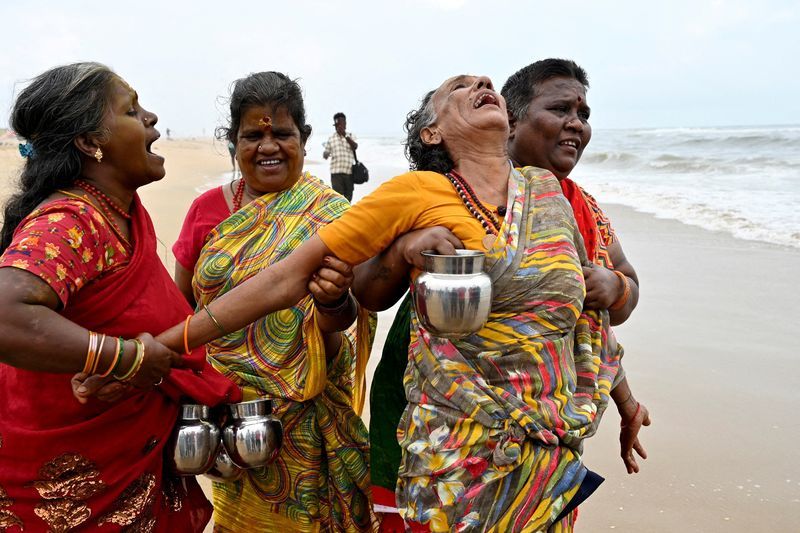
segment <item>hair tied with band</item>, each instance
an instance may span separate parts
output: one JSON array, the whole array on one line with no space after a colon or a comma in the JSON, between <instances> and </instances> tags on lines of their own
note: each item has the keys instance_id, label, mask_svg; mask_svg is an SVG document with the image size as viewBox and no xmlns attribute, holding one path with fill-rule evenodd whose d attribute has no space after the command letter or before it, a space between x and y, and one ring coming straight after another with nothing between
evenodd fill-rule
<instances>
[{"instance_id":1,"label":"hair tied with band","mask_svg":"<svg viewBox=\"0 0 800 533\"><path fill-rule=\"evenodd\" d=\"M33 145L29 142L25 142L18 145L20 156L27 158L35 158L35 153Z\"/></svg>"}]
</instances>

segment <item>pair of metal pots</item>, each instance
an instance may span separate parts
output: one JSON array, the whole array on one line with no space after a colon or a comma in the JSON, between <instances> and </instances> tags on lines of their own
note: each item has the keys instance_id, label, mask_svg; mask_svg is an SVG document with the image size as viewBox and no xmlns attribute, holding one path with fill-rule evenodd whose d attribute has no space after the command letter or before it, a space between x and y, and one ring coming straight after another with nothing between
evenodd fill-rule
<instances>
[{"instance_id":1,"label":"pair of metal pots","mask_svg":"<svg viewBox=\"0 0 800 533\"><path fill-rule=\"evenodd\" d=\"M229 418L222 431L210 418L210 411L207 406L195 404L184 404L172 435L171 446L167 448L172 468L175 473L186 476L204 474L218 481L232 481L241 477L244 469L266 466L276 458L282 444L283 431L281 422L272 415L272 403L267 398L227 405Z\"/></svg>"},{"instance_id":2,"label":"pair of metal pots","mask_svg":"<svg viewBox=\"0 0 800 533\"><path fill-rule=\"evenodd\" d=\"M456 255L442 255L431 252L421 252L425 259L425 269L414 281L413 302L418 319L426 330L435 336L452 339L463 338L480 330L488 319L491 310L492 296L491 278L483 271L485 256L484 252L472 250L456 250Z\"/></svg>"}]
</instances>

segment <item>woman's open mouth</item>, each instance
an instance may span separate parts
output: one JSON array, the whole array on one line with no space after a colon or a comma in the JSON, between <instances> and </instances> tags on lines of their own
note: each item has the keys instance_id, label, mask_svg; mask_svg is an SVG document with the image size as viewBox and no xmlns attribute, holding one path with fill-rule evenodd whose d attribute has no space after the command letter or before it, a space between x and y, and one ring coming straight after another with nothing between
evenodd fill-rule
<instances>
[{"instance_id":1,"label":"woman's open mouth","mask_svg":"<svg viewBox=\"0 0 800 533\"><path fill-rule=\"evenodd\" d=\"M145 147L148 154L153 156L162 160L165 159L161 155L154 153L152 149L152 145L160 138L160 135L155 136L150 142L147 143Z\"/></svg>"},{"instance_id":2,"label":"woman's open mouth","mask_svg":"<svg viewBox=\"0 0 800 533\"><path fill-rule=\"evenodd\" d=\"M485 92L476 99L474 104L474 108L479 108L485 105L490 105L499 106L499 101L493 93L489 92Z\"/></svg>"}]
</instances>

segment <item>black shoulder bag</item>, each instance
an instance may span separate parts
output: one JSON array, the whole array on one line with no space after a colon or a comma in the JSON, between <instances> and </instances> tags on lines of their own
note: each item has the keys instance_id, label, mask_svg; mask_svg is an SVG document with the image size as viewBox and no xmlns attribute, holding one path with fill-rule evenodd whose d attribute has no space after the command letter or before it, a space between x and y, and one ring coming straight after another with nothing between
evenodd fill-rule
<instances>
[{"instance_id":1,"label":"black shoulder bag","mask_svg":"<svg viewBox=\"0 0 800 533\"><path fill-rule=\"evenodd\" d=\"M358 161L356 154L356 150L353 150L353 154L356 162L352 165L351 170L352 179L354 184L363 184L367 182L369 178L369 172L366 166L362 163Z\"/></svg>"}]
</instances>

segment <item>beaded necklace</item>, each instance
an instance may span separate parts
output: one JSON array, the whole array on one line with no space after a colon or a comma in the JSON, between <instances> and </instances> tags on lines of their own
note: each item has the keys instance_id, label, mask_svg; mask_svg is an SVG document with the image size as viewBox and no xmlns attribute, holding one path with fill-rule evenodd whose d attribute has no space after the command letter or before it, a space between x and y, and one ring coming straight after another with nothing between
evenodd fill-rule
<instances>
[{"instance_id":1,"label":"beaded necklace","mask_svg":"<svg viewBox=\"0 0 800 533\"><path fill-rule=\"evenodd\" d=\"M131 220L131 215L127 211L117 204L107 195L86 181L78 179L74 184L91 194L109 206L126 220Z\"/></svg>"},{"instance_id":2,"label":"beaded necklace","mask_svg":"<svg viewBox=\"0 0 800 533\"><path fill-rule=\"evenodd\" d=\"M232 202L233 206L233 212L237 212L242 207L242 203L245 189L245 181L242 177L233 196Z\"/></svg>"},{"instance_id":3,"label":"beaded necklace","mask_svg":"<svg viewBox=\"0 0 800 533\"><path fill-rule=\"evenodd\" d=\"M114 219L109 207L121 215L126 220L131 220L131 215L118 205L113 200L91 184L83 180L76 180L75 185L94 197L97 200L101 210L107 220L120 239L130 247L130 243L123 232Z\"/></svg>"},{"instance_id":4,"label":"beaded necklace","mask_svg":"<svg viewBox=\"0 0 800 533\"><path fill-rule=\"evenodd\" d=\"M487 207L482 204L470 186L463 177L454 170L452 170L445 175L453 185L462 201L470 212L481 224L489 235L498 235L501 224Z\"/></svg>"}]
</instances>

